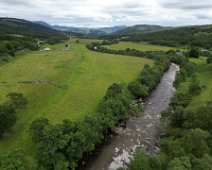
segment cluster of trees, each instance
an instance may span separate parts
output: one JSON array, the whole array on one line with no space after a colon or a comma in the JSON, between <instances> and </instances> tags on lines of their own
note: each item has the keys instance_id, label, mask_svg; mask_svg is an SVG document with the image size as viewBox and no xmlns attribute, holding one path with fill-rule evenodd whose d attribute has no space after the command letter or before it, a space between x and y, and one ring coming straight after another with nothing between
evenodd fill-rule
<instances>
[{"instance_id":1,"label":"cluster of trees","mask_svg":"<svg viewBox=\"0 0 212 170\"><path fill-rule=\"evenodd\" d=\"M208 56L207 59L207 63L210 64L212 63L212 56Z\"/></svg>"},{"instance_id":2,"label":"cluster of trees","mask_svg":"<svg viewBox=\"0 0 212 170\"><path fill-rule=\"evenodd\" d=\"M112 39L108 41L105 41L107 40L102 41L101 45L110 45L119 43L120 42L116 39Z\"/></svg>"},{"instance_id":3,"label":"cluster of trees","mask_svg":"<svg viewBox=\"0 0 212 170\"><path fill-rule=\"evenodd\" d=\"M10 93L7 95L8 99L7 101L0 105L0 140L7 131L16 123L17 118L16 109L19 108L24 107L22 106L26 105L27 101L23 96L22 94L18 93Z\"/></svg>"},{"instance_id":4,"label":"cluster of trees","mask_svg":"<svg viewBox=\"0 0 212 170\"><path fill-rule=\"evenodd\" d=\"M4 57L11 56L15 56L15 52L25 49L34 50L38 50L39 46L38 48L37 42L34 38L30 37L17 36L8 34L1 33L0 38L0 58L2 58L7 59Z\"/></svg>"},{"instance_id":5,"label":"cluster of trees","mask_svg":"<svg viewBox=\"0 0 212 170\"><path fill-rule=\"evenodd\" d=\"M137 80L130 83L129 82L128 88L131 93L134 97L138 99L140 98L145 99L154 88L155 90L155 88L159 82L163 74L169 67L170 63L168 58L160 57L162 58L157 58L157 62L156 60L154 67L150 67L147 63L144 67L140 75Z\"/></svg>"},{"instance_id":6,"label":"cluster of trees","mask_svg":"<svg viewBox=\"0 0 212 170\"><path fill-rule=\"evenodd\" d=\"M184 27L173 29L166 30L155 32L143 34L142 33L129 35L129 37L124 39L126 40L124 41L135 41L133 42L147 41L151 43L156 44L162 45L171 46L175 47L188 45L191 46L196 46L205 48L210 49L212 45L212 33L211 35L212 30L212 26L193 26L191 27Z\"/></svg>"},{"instance_id":7,"label":"cluster of trees","mask_svg":"<svg viewBox=\"0 0 212 170\"><path fill-rule=\"evenodd\" d=\"M212 107L211 103L206 106L201 107L196 111L189 111L181 107L177 107L176 109L170 109L163 113L163 118L167 119L171 122L167 131L167 137L162 139L160 142L160 146L161 150L159 154L152 157L148 155L144 152L139 152L126 170L138 170L142 169L149 170L186 170L211 170L212 159L211 155L212 147L211 142L212 134L211 125L212 113L211 111Z\"/></svg>"},{"instance_id":8,"label":"cluster of trees","mask_svg":"<svg viewBox=\"0 0 212 170\"><path fill-rule=\"evenodd\" d=\"M63 36L65 37L61 36L52 36L54 37L50 37L46 38L45 42L52 45L59 43L61 43L69 38L67 37Z\"/></svg>"},{"instance_id":9,"label":"cluster of trees","mask_svg":"<svg viewBox=\"0 0 212 170\"><path fill-rule=\"evenodd\" d=\"M191 48L188 54L189 57L192 58L199 58L200 53L198 49L196 48Z\"/></svg>"},{"instance_id":10,"label":"cluster of trees","mask_svg":"<svg viewBox=\"0 0 212 170\"><path fill-rule=\"evenodd\" d=\"M37 163L32 160L28 159L25 155L25 154L26 153L21 150L17 150L7 154L1 154L0 157L0 169L3 170L37 170L38 166L37 167Z\"/></svg>"},{"instance_id":11,"label":"cluster of trees","mask_svg":"<svg viewBox=\"0 0 212 170\"><path fill-rule=\"evenodd\" d=\"M211 121L212 115L211 108L212 110L212 105L210 102L207 106L201 107L196 111L191 111L184 109L186 108L175 106L177 107L173 110L170 109L163 114L165 118L169 120L170 124L166 134L169 136L161 141L161 149L162 151L161 156L163 153L167 157L169 157L167 165L172 167L172 169L183 167L183 169L206 170L210 170L212 161L211 152L212 147L211 142L212 133L211 128ZM187 167L184 163L186 157Z\"/></svg>"}]
</instances>

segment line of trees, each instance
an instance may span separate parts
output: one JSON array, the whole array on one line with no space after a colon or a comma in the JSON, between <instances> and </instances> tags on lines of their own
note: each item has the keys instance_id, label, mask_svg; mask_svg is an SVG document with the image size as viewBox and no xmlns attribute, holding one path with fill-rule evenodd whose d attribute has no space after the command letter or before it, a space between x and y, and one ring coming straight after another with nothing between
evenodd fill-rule
<instances>
[{"instance_id":1,"label":"line of trees","mask_svg":"<svg viewBox=\"0 0 212 170\"><path fill-rule=\"evenodd\" d=\"M151 59L156 59L161 57L162 56L169 58L173 55L176 55L172 52L174 51L141 51L134 49L126 48L128 49L122 50L117 50L109 49L105 47L102 47L102 43L98 42L94 42L92 43L87 45L87 48L90 50L99 52L112 54L123 55L130 56L143 57Z\"/></svg>"}]
</instances>

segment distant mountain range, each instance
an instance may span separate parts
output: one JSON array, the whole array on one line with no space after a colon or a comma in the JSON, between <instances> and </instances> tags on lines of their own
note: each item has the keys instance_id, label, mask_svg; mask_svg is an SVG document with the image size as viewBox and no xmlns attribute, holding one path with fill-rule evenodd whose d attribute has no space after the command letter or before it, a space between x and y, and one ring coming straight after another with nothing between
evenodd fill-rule
<instances>
[{"instance_id":1,"label":"distant mountain range","mask_svg":"<svg viewBox=\"0 0 212 170\"><path fill-rule=\"evenodd\" d=\"M107 34L114 33L127 27L123 25L119 26L110 27L96 28L79 27L66 26L54 25L49 25L48 23L41 21L35 21L37 22L33 22L44 26L46 26L53 29L61 31L73 32L82 34L87 35L102 35Z\"/></svg>"},{"instance_id":2,"label":"distant mountain range","mask_svg":"<svg viewBox=\"0 0 212 170\"><path fill-rule=\"evenodd\" d=\"M35 23L52 28L53 29L61 31L69 31L86 35L89 35L93 36L97 35L116 34L130 34L144 32L151 32L163 30L171 28L169 27L164 27L156 25L143 25L127 26L123 25L119 26L108 27L98 28L77 27L67 26L54 25L52 26L42 21L36 21Z\"/></svg>"},{"instance_id":3,"label":"distant mountain range","mask_svg":"<svg viewBox=\"0 0 212 170\"><path fill-rule=\"evenodd\" d=\"M173 43L173 44L179 41L179 44L182 44L185 40L184 36L189 37L188 42L199 37L198 44L203 41L205 44L205 39L207 39L208 35L212 36L211 31L211 25L205 26L199 26L177 27L178 28L170 27L164 27L156 25L137 25L128 27L123 25L119 26L99 28L73 27L54 25L53 26L45 22L41 21L37 21L33 22L21 19L11 18L0 18L0 33L5 33L23 35L29 35L38 37L40 36L45 37L49 37L65 35L86 36L104 36L108 37L112 36L129 35L127 39L134 41L139 41L144 40L149 41L153 43L161 43L162 41L166 42L167 39L169 39L169 44ZM211 40L208 40L208 47L211 43ZM172 42L173 36L174 38L174 42Z\"/></svg>"},{"instance_id":4,"label":"distant mountain range","mask_svg":"<svg viewBox=\"0 0 212 170\"><path fill-rule=\"evenodd\" d=\"M1 32L17 34L33 35L38 36L38 35L49 36L53 36L56 34L65 34L65 32L71 35L91 36L95 36L113 34L131 34L139 32L152 32L167 29L167 27L165 27L154 25L137 25L128 27L124 25L110 27L96 28L79 27L65 26L55 25L51 25L43 21L35 21L33 22L21 19L13 18L0 18L0 30Z\"/></svg>"},{"instance_id":5,"label":"distant mountain range","mask_svg":"<svg viewBox=\"0 0 212 170\"><path fill-rule=\"evenodd\" d=\"M152 32L164 30L172 28L170 27L164 27L157 25L133 25L135 26L130 26L122 29L115 32L117 34L126 34L141 33Z\"/></svg>"}]
</instances>

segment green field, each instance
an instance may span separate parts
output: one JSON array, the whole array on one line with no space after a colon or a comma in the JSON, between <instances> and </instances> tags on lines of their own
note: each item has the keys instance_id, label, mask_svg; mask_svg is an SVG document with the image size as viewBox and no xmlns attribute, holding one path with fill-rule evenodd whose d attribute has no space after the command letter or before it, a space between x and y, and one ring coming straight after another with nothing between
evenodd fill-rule
<instances>
[{"instance_id":1,"label":"green field","mask_svg":"<svg viewBox=\"0 0 212 170\"><path fill-rule=\"evenodd\" d=\"M117 50L124 50L128 48L134 49L142 51L161 51L176 50L176 48L164 46L156 45L154 45L146 43L141 43L125 42L121 42L117 44L108 45L103 47L106 47L110 49Z\"/></svg>"},{"instance_id":2,"label":"green field","mask_svg":"<svg viewBox=\"0 0 212 170\"><path fill-rule=\"evenodd\" d=\"M53 51L39 52L29 52L16 58L10 62L0 67L0 103L4 102L6 99L6 95L10 92L16 92L23 93L29 102L25 108L21 110L18 110L18 121L9 134L4 139L0 141L0 148L1 152L11 151L15 149L22 148L30 154L33 150L33 146L30 139L28 130L31 122L35 119L41 117L46 117L53 123L57 123L66 118L76 121L78 120L82 120L85 115L93 112L99 102L105 94L108 87L115 82L120 83L124 82L127 83L137 78L145 63L153 65L153 61L152 60L135 57L123 56L99 53L87 50L84 44L89 42L81 39L79 44L72 42L71 45L71 51L61 51L61 49L65 47L65 44L60 44L53 46L46 45L46 47L50 47Z\"/></svg>"},{"instance_id":3,"label":"green field","mask_svg":"<svg viewBox=\"0 0 212 170\"><path fill-rule=\"evenodd\" d=\"M197 65L197 78L199 81L202 88L200 95L192 97L192 99L190 103L189 104L188 108L193 109L197 109L198 107L206 105L206 104L208 101L212 101L212 64L206 64L206 62L205 58L202 57L198 59L191 59L189 60ZM190 83L190 79L189 79L185 82L181 83L179 91L182 92L187 90Z\"/></svg>"}]
</instances>

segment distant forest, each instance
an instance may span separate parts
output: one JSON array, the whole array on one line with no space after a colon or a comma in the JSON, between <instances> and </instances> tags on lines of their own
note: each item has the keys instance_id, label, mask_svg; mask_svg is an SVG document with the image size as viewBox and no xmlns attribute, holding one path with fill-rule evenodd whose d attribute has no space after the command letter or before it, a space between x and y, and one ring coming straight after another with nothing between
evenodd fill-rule
<instances>
[{"instance_id":1,"label":"distant forest","mask_svg":"<svg viewBox=\"0 0 212 170\"><path fill-rule=\"evenodd\" d=\"M143 33L129 35L127 38L123 39L125 41L131 41L136 42L143 41L147 41L153 44L156 44L170 46L176 47L181 46L185 46L189 45L190 46L195 46L202 47L208 49L212 48L212 25L209 25L205 26L200 26L182 27L174 29L165 30L156 32L143 34Z\"/></svg>"}]
</instances>

